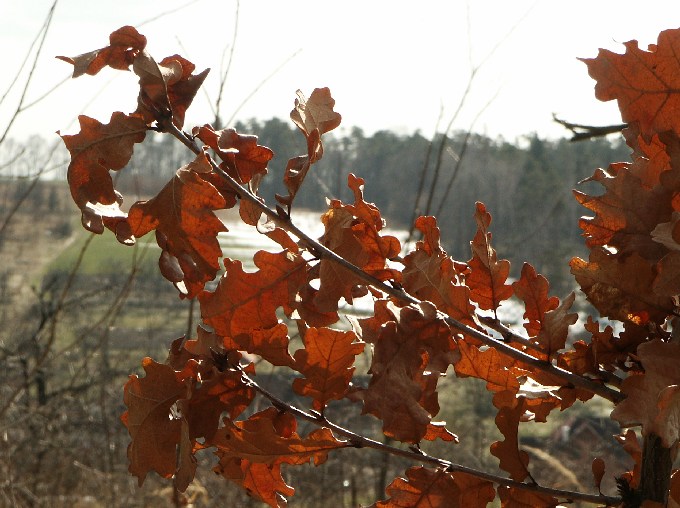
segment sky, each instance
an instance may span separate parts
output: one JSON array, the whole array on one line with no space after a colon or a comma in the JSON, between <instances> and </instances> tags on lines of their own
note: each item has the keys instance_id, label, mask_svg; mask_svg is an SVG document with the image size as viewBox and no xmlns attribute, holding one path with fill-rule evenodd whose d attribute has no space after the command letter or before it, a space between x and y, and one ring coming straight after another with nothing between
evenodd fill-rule
<instances>
[{"instance_id":1,"label":"sky","mask_svg":"<svg viewBox=\"0 0 680 508\"><path fill-rule=\"evenodd\" d=\"M53 57L58 55L73 56L108 45L109 33L124 25L133 25L149 39L147 49L157 60L178 53L195 63L198 71L210 66L212 71L187 114L187 126L212 122L221 73L232 55L222 100L222 118L235 120L287 118L299 88L307 97L315 87L329 87L343 118L341 133L357 126L369 134L384 128L406 134L418 131L429 137L438 124L440 132L447 126L516 141L531 133L550 139L569 135L552 120L553 113L564 119L581 124L606 125L621 121L614 103L601 103L594 98L594 83L581 59L595 57L599 47L623 53L622 43L636 38L643 48L656 41L659 31L680 26L680 2L649 0L644 3L622 0L573 0L569 2L530 0L421 0L417 2L397 0L195 0L58 0L52 21L23 103L28 105L70 75L71 66ZM16 117L9 134L18 140L37 133L50 139L56 131L75 132L77 114L85 114L106 123L113 110L132 112L136 106L136 76L107 69L96 76L84 76L68 81ZM25 69L18 71L54 0L0 1L0 43L4 49L0 89L0 133L15 112L35 54L35 48ZM14 77L19 76L13 89L4 96Z\"/></svg>"}]
</instances>

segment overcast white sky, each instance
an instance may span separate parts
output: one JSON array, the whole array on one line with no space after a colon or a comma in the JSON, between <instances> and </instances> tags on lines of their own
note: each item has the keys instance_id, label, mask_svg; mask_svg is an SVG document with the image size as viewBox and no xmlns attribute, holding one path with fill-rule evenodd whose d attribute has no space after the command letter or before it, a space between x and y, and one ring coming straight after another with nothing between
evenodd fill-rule
<instances>
[{"instance_id":1,"label":"overcast white sky","mask_svg":"<svg viewBox=\"0 0 680 508\"><path fill-rule=\"evenodd\" d=\"M475 131L512 140L532 132L551 138L567 135L564 130L552 122L552 113L575 122L597 124L617 123L620 119L614 103L602 104L593 97L594 83L577 57L594 57L600 47L623 52L622 42L637 38L642 48L655 41L659 31L680 26L680 3L675 1L577 0L566 2L515 0L422 0L418 2L395 0L241 0L237 39L222 106L226 119L260 83L296 51L301 50L240 109L237 119L288 117L298 87L307 95L316 87L329 86L346 129L357 125L369 133L381 129L430 134L443 110L442 126L447 124L457 107L469 79L471 66L481 65L454 129L467 129L475 117L492 101L476 122ZM235 0L202 0L139 27L142 22L186 4L189 0L60 0L26 99L29 103L70 73L70 65L53 58L57 55L72 56L107 45L109 32L127 24L135 25L149 40L148 50L158 59L178 52L196 64L198 70L213 67L204 87L212 102L216 98L221 57L225 48L229 48L234 34ZM129 112L135 109L135 76L108 70L95 77L84 76L69 82L21 115L9 134L17 139L35 133L51 137L56 130L71 131L76 114L84 113L107 122L112 109ZM0 98L13 78L54 0L0 1L0 43L3 50ZM186 119L188 126L213 121L207 96L200 92ZM0 104L0 131L16 107L21 85ZM28 68L19 77L18 85L24 84Z\"/></svg>"}]
</instances>

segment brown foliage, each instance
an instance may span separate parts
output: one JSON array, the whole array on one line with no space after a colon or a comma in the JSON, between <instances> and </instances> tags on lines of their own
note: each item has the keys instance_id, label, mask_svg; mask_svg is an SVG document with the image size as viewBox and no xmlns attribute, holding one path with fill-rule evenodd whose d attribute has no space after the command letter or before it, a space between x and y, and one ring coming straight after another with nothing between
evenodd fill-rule
<instances>
[{"instance_id":1,"label":"brown foliage","mask_svg":"<svg viewBox=\"0 0 680 508\"><path fill-rule=\"evenodd\" d=\"M133 71L139 78L138 110L133 114L113 113L109 125L81 116L81 133L62 137L71 154L68 182L87 229L100 234L108 227L126 245L154 229L161 250L160 271L188 298L198 297L203 323L195 337L175 341L164 365L145 358L143 379L132 375L124 390L127 409L122 418L130 433L130 471L142 482L150 470L174 479L177 489L185 489L194 476L198 449L213 449L219 462L215 471L271 506L283 506L294 491L283 479L281 465L323 464L329 453L343 448L368 446L428 464L411 468L387 488L388 499L374 506L484 506L498 495L502 507L556 507L559 497L611 505L622 500L595 494L550 490L537 486L531 474L528 453L521 449L519 427L524 421L544 422L553 409L564 409L597 393L616 405L612 415L624 427L641 425L643 436L658 436L665 448L675 450L679 441L677 312L680 284L680 131L678 109L680 30L668 30L645 52L629 41L624 56L605 51L586 61L600 100L618 100L633 160L596 170L590 180L604 186L599 197L577 192L575 198L595 215L579 221L589 250L588 260L573 258L570 267L580 287L601 316L623 323L621 333L589 316L583 329L587 338L573 342L570 331L577 321L574 292L562 300L550 294L549 282L526 263L518 280L509 284L510 262L498 258L491 241L491 215L480 202L473 213L477 226L468 262L455 261L442 249L435 217L419 217L415 224L423 238L404 253L398 239L383 232L385 222L376 206L364 200L364 180L350 174L348 181L355 203L332 200L321 218L325 233L317 242L302 232L290 220L290 210L311 166L323 156L322 135L341 124L329 89L315 89L308 100L299 92L291 116L307 142L307 153L290 159L282 179L289 195L279 196L276 211L264 205L256 190L273 154L254 137L204 126L183 134L184 116L207 72L194 75L194 64L176 55L156 61L145 51L146 39L129 26L112 33L108 47L65 60L74 65L74 76L98 73L104 66ZM443 422L432 421L439 412L439 382L451 367L458 378L475 377L485 382L497 411L495 422L503 437L489 448L508 478L461 467L420 450L420 442L440 439L442 457L458 439ZM157 196L123 212L109 172L122 170L149 128L174 135L196 154ZM281 251L254 253L255 272L245 272L240 261L223 257L224 273L211 291L204 287L218 275L222 253L216 235L226 231L214 211L237 205L243 220L279 244ZM380 419L384 435L410 447L397 448L360 436L325 419L328 406L338 401L362 403L364 413ZM291 389L312 401L304 411L253 382L259 359L298 372ZM630 430L619 439L636 464L618 478L623 498L659 499L643 488L656 480L640 481L643 450ZM373 314L354 323L353 331L340 329L338 308L366 295L374 300ZM524 329L513 330L500 323L498 309L514 295L524 307ZM367 343L372 354L366 382L354 374ZM296 324L302 344L291 356L290 325ZM598 460L591 465L598 489L606 466ZM253 414L251 403L258 392L270 406ZM300 418L317 427L302 437L296 430ZM679 497L676 473L670 491L672 501ZM670 479L671 470L654 473Z\"/></svg>"}]
</instances>

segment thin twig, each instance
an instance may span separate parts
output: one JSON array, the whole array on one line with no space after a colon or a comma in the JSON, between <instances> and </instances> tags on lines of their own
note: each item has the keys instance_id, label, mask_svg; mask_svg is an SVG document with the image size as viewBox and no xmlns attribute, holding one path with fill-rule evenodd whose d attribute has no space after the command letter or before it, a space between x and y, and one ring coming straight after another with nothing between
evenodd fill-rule
<instances>
[{"instance_id":1,"label":"thin twig","mask_svg":"<svg viewBox=\"0 0 680 508\"><path fill-rule=\"evenodd\" d=\"M615 133L619 133L629 125L625 123L603 126L595 126L572 123L558 118L554 113L553 115L553 120L567 129L572 132L572 136L569 140L573 142L585 140L604 136Z\"/></svg>"},{"instance_id":2,"label":"thin twig","mask_svg":"<svg viewBox=\"0 0 680 508\"><path fill-rule=\"evenodd\" d=\"M323 245L298 228L287 215L283 216L263 203L245 187L241 185L222 169L211 158L210 162L214 172L224 179L240 198L251 203L277 225L296 236L304 246L310 249L317 257L333 261L349 271L371 286L407 304L420 306L423 302L401 289L395 288L370 275ZM604 385L557 367L550 363L533 357L452 318L441 311L437 311L440 318L453 328L478 340L484 344L495 348L500 352L518 361L556 376L579 388L589 391L615 403L626 398L623 394ZM161 128L175 137L196 154L201 154L202 150L191 137L178 130L169 119L161 121Z\"/></svg>"},{"instance_id":3,"label":"thin twig","mask_svg":"<svg viewBox=\"0 0 680 508\"><path fill-rule=\"evenodd\" d=\"M330 421L324 416L318 413L309 413L282 400L258 384L251 378L241 371L243 382L258 392L266 398L276 407L283 411L287 411L299 418L320 426L328 428L334 433L347 438L353 447L362 448L370 448L396 456L404 457L417 462L427 463L453 473L458 472L468 474L500 485L533 491L571 501L577 500L592 503L603 503L610 506L620 503L620 499L599 494L587 494L579 492L556 489L541 486L535 483L524 483L451 462L447 460L432 456L421 450L415 451L400 448L365 437Z\"/></svg>"}]
</instances>

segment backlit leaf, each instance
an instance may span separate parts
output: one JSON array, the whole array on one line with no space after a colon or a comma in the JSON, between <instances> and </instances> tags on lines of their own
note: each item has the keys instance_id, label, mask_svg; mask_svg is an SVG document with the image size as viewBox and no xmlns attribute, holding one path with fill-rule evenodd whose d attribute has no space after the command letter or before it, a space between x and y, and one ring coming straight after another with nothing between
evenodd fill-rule
<instances>
[{"instance_id":1,"label":"backlit leaf","mask_svg":"<svg viewBox=\"0 0 680 508\"><path fill-rule=\"evenodd\" d=\"M104 125L94 119L84 116L79 116L80 130L78 134L61 136L71 155L71 161L68 168L68 181L73 199L82 212L82 221L85 228L92 232L102 234L105 226L113 231L122 243L135 243L126 220L126 215L119 207L123 198L115 191L109 170L117 171L125 167L132 156L134 144L142 142L145 138L147 127L143 119L135 114L131 116L118 112L112 114L110 122Z\"/></svg>"},{"instance_id":2,"label":"backlit leaf","mask_svg":"<svg viewBox=\"0 0 680 508\"><path fill-rule=\"evenodd\" d=\"M495 250L491 246L491 234L488 229L491 222L491 215L487 211L485 205L478 202L476 206L475 217L477 224L477 232L471 244L473 258L468 262L471 272L466 278L466 283L471 291L471 300L477 303L482 310L496 310L502 301L508 299L513 293L512 286L506 284L509 273L510 265L509 261L505 260L498 261Z\"/></svg>"},{"instance_id":3,"label":"backlit leaf","mask_svg":"<svg viewBox=\"0 0 680 508\"><path fill-rule=\"evenodd\" d=\"M222 252L217 238L217 234L228 230L213 212L228 206L223 197L202 175L210 172L211 168L203 152L194 161L178 170L175 176L161 191L157 196L147 201L135 203L130 210L128 218L132 233L137 237L142 236L152 230L156 230L156 239L163 252L159 261L161 272L169 280L173 282L182 295L191 298L198 294L206 283L214 279L217 273Z\"/></svg>"},{"instance_id":4,"label":"backlit leaf","mask_svg":"<svg viewBox=\"0 0 680 508\"><path fill-rule=\"evenodd\" d=\"M355 333L351 331L342 331L325 328L308 328L301 333L304 347L295 352L294 357L295 361L294 368L306 377L294 379L293 386L294 392L313 398L313 408L320 412L329 401L341 399L347 392L354 370L355 357L364 351L364 343L359 341Z\"/></svg>"}]
</instances>

